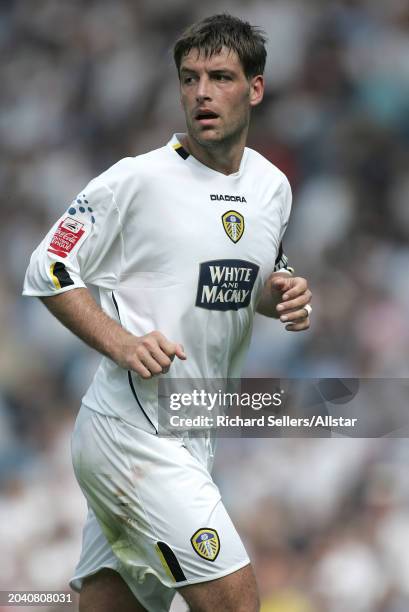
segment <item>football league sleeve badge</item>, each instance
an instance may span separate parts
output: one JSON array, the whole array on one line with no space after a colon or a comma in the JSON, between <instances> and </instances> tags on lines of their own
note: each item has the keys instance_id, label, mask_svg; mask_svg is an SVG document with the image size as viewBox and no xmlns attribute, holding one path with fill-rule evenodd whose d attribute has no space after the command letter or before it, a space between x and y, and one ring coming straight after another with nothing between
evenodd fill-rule
<instances>
[{"instance_id":1,"label":"football league sleeve badge","mask_svg":"<svg viewBox=\"0 0 409 612\"><path fill-rule=\"evenodd\" d=\"M52 237L47 250L49 252L62 258L67 258L73 251L78 249L79 247L89 234L92 226L95 222L93 211L84 193L82 196L77 196L68 209L67 213L61 219Z\"/></svg>"}]
</instances>

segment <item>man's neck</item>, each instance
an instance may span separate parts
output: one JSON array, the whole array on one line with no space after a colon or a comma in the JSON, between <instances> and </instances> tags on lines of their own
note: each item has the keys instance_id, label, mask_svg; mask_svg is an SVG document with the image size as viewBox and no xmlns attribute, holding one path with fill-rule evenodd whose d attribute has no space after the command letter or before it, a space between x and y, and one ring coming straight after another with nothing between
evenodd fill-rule
<instances>
[{"instance_id":1,"label":"man's neck","mask_svg":"<svg viewBox=\"0 0 409 612\"><path fill-rule=\"evenodd\" d=\"M245 136L234 144L221 143L210 147L204 147L187 134L180 140L183 147L194 157L203 164L216 171L226 175L232 174L238 172L244 151L245 143Z\"/></svg>"}]
</instances>

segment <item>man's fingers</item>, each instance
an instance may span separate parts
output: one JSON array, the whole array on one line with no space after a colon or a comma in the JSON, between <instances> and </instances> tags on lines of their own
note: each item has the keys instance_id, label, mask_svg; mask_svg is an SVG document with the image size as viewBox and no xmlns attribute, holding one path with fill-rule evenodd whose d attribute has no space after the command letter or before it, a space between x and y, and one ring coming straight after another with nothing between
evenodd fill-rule
<instances>
[{"instance_id":1,"label":"man's fingers","mask_svg":"<svg viewBox=\"0 0 409 612\"><path fill-rule=\"evenodd\" d=\"M149 371L152 376L157 375L162 373L162 366L147 352L145 352L139 359L143 366Z\"/></svg>"},{"instance_id":2,"label":"man's fingers","mask_svg":"<svg viewBox=\"0 0 409 612\"><path fill-rule=\"evenodd\" d=\"M300 321L308 318L308 314L305 308L303 308L299 309L293 310L284 314L280 315L280 321L285 322Z\"/></svg>"},{"instance_id":3,"label":"man's fingers","mask_svg":"<svg viewBox=\"0 0 409 612\"><path fill-rule=\"evenodd\" d=\"M187 358L183 346L180 344L167 341L165 343L161 343L161 348L172 361L176 355L180 360L186 360Z\"/></svg>"},{"instance_id":4,"label":"man's fingers","mask_svg":"<svg viewBox=\"0 0 409 612\"><path fill-rule=\"evenodd\" d=\"M170 342L159 332L153 332L142 339L141 344L137 350L137 357L138 361L133 369L144 379L148 379L154 376L168 372L175 356L181 359L187 359L182 345L177 343Z\"/></svg>"},{"instance_id":5,"label":"man's fingers","mask_svg":"<svg viewBox=\"0 0 409 612\"><path fill-rule=\"evenodd\" d=\"M306 292L311 293L307 288L307 282L304 278L300 277L277 277L271 279L271 288L280 291L282 294L283 301L288 301L298 297Z\"/></svg>"},{"instance_id":6,"label":"man's fingers","mask_svg":"<svg viewBox=\"0 0 409 612\"><path fill-rule=\"evenodd\" d=\"M303 295L299 296L294 299L283 302L277 305L277 310L280 314L304 307L310 303L312 295L308 289Z\"/></svg>"},{"instance_id":7,"label":"man's fingers","mask_svg":"<svg viewBox=\"0 0 409 612\"><path fill-rule=\"evenodd\" d=\"M174 359L175 355L181 359L186 359L186 355L182 345L177 343L172 342L168 340L162 335L158 340L159 345L163 352L172 360Z\"/></svg>"},{"instance_id":8,"label":"man's fingers","mask_svg":"<svg viewBox=\"0 0 409 612\"><path fill-rule=\"evenodd\" d=\"M187 357L185 353L183 345L177 343L175 353L178 358L182 360L186 360L187 358Z\"/></svg>"},{"instance_id":9,"label":"man's fingers","mask_svg":"<svg viewBox=\"0 0 409 612\"><path fill-rule=\"evenodd\" d=\"M300 331L310 328L310 320L308 311L304 308L311 302L312 293L308 288L307 281L301 277L292 277L288 278L280 277L276 277L271 280L271 288L281 292L282 296L282 300L276 307L278 313L282 322L286 323L286 330L291 331Z\"/></svg>"},{"instance_id":10,"label":"man's fingers","mask_svg":"<svg viewBox=\"0 0 409 612\"><path fill-rule=\"evenodd\" d=\"M281 277L274 277L271 279L271 283L274 288L281 288L285 285L288 280L287 278L283 277L279 276Z\"/></svg>"},{"instance_id":11,"label":"man's fingers","mask_svg":"<svg viewBox=\"0 0 409 612\"><path fill-rule=\"evenodd\" d=\"M293 280L292 277L274 277L276 278L272 278L271 282L272 288L281 291L285 291L290 289L292 285L291 282Z\"/></svg>"},{"instance_id":12,"label":"man's fingers","mask_svg":"<svg viewBox=\"0 0 409 612\"><path fill-rule=\"evenodd\" d=\"M283 296L282 294L283 301L288 301L297 297L303 294L307 291L307 282L304 280L306 279L298 278L291 279L293 282L291 286L283 290Z\"/></svg>"},{"instance_id":13,"label":"man's fingers","mask_svg":"<svg viewBox=\"0 0 409 612\"><path fill-rule=\"evenodd\" d=\"M144 379L148 379L152 377L152 375L148 368L144 366L142 362L138 361L138 362L132 369L140 376Z\"/></svg>"},{"instance_id":14,"label":"man's fingers","mask_svg":"<svg viewBox=\"0 0 409 612\"><path fill-rule=\"evenodd\" d=\"M292 323L290 323L285 326L285 329L289 331L300 331L304 330L309 329L310 325L310 321L309 317L308 317L299 322L291 324Z\"/></svg>"},{"instance_id":15,"label":"man's fingers","mask_svg":"<svg viewBox=\"0 0 409 612\"><path fill-rule=\"evenodd\" d=\"M150 353L154 360L160 365L162 369L169 369L173 360L173 356L172 358L168 356L165 352L163 352L159 346L156 347L152 349L151 349Z\"/></svg>"}]
</instances>

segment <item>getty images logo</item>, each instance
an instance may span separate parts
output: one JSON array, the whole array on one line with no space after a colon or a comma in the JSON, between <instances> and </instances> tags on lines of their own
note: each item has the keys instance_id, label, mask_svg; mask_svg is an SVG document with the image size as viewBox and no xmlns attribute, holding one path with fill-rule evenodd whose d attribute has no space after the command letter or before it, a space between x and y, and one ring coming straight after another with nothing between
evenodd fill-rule
<instances>
[{"instance_id":1,"label":"getty images logo","mask_svg":"<svg viewBox=\"0 0 409 612\"><path fill-rule=\"evenodd\" d=\"M223 202L227 201L238 202L247 203L247 202L244 196L237 195L221 194L210 194L210 197L211 201L223 201Z\"/></svg>"}]
</instances>

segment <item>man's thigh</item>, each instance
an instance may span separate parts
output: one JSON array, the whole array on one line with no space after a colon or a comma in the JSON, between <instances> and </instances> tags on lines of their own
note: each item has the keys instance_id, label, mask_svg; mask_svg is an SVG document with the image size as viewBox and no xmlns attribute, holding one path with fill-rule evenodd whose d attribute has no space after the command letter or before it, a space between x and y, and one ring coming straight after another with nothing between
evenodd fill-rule
<instances>
[{"instance_id":1,"label":"man's thigh","mask_svg":"<svg viewBox=\"0 0 409 612\"><path fill-rule=\"evenodd\" d=\"M79 612L111 612L115 610L122 612L146 612L146 609L140 605L124 581L118 573L110 569L103 569L98 572L84 579L80 593L79 606Z\"/></svg>"},{"instance_id":2,"label":"man's thigh","mask_svg":"<svg viewBox=\"0 0 409 612\"><path fill-rule=\"evenodd\" d=\"M191 612L258 612L259 604L256 583L252 569L250 564L234 573L219 579L180 588L179 592L188 604ZM104 569L84 580L80 595L79 612L111 612L118 609L122 612L147 612L145 608L139 603L119 574L111 569Z\"/></svg>"},{"instance_id":3,"label":"man's thigh","mask_svg":"<svg viewBox=\"0 0 409 612\"><path fill-rule=\"evenodd\" d=\"M218 579L183 587L178 590L179 592L189 605L191 612L258 612L259 608L259 602L256 582L253 571L250 565L248 565L233 573Z\"/></svg>"}]
</instances>

